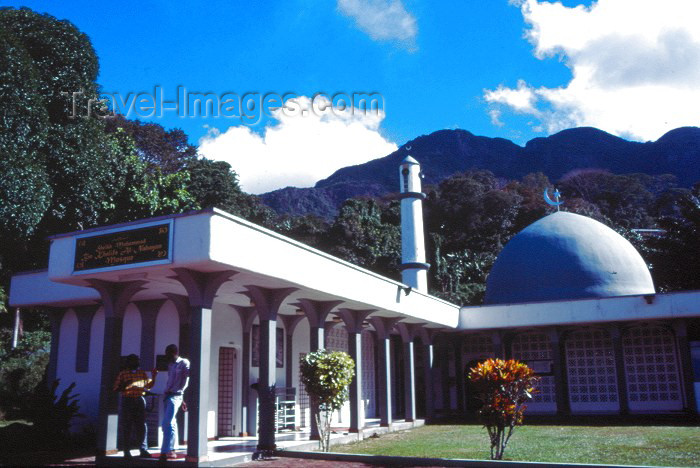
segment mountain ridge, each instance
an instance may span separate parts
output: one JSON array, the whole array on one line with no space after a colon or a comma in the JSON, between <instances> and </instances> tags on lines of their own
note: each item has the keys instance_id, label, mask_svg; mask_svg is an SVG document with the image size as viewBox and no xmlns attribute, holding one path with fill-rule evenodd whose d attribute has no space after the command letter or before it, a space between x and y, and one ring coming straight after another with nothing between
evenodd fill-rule
<instances>
[{"instance_id":1,"label":"mountain ridge","mask_svg":"<svg viewBox=\"0 0 700 468\"><path fill-rule=\"evenodd\" d=\"M581 169L599 169L617 173L674 174L680 186L689 186L700 180L700 127L682 127L671 130L654 142L641 142L629 141L592 127L579 127L561 131L550 136L534 138L521 146L507 139L478 136L466 130L440 130L411 140L389 155L360 164L339 169L310 188L287 187L260 195L263 201L278 212L296 215L313 214L330 220L345 199L360 195L379 196L395 192L398 186L397 172L400 161L409 153L421 163L425 184L435 184L452 175L474 169L484 169L493 172L498 177L513 179L535 172L543 172L554 182L571 171Z\"/></svg>"}]
</instances>

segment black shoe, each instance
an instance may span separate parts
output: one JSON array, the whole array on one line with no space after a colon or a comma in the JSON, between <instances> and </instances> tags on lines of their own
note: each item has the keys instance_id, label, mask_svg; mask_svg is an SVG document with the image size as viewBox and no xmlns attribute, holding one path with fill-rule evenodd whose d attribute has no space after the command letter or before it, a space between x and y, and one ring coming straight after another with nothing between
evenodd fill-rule
<instances>
[{"instance_id":1,"label":"black shoe","mask_svg":"<svg viewBox=\"0 0 700 468\"><path fill-rule=\"evenodd\" d=\"M125 450L124 453L124 458L129 459L133 458L131 452L129 450Z\"/></svg>"},{"instance_id":2,"label":"black shoe","mask_svg":"<svg viewBox=\"0 0 700 468\"><path fill-rule=\"evenodd\" d=\"M141 449L139 455L140 458L151 458L151 454L146 450L145 449Z\"/></svg>"}]
</instances>

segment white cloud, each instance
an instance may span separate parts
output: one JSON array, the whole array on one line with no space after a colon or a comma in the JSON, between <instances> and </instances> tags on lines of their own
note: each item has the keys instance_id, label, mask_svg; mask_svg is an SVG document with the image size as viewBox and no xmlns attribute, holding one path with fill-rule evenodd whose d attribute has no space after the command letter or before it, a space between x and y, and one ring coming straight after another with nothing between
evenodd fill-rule
<instances>
[{"instance_id":1,"label":"white cloud","mask_svg":"<svg viewBox=\"0 0 700 468\"><path fill-rule=\"evenodd\" d=\"M222 133L215 129L199 140L199 152L207 158L228 162L239 175L242 189L247 192L258 194L289 186L308 187L342 167L359 164L389 154L397 149L397 145L385 139L379 132L379 127L384 117L383 111L364 112L350 107L343 113L337 108L326 107L323 112L311 111L311 98L301 96L293 102L287 101L287 106L297 104L298 112L288 112L283 107L273 112L276 123L267 126L261 136L246 126L232 126ZM315 107L325 107L330 102L324 101ZM302 115L301 109L308 111Z\"/></svg>"},{"instance_id":2,"label":"white cloud","mask_svg":"<svg viewBox=\"0 0 700 468\"><path fill-rule=\"evenodd\" d=\"M535 56L541 59L559 56L572 71L572 79L565 85L555 88L535 87L520 80L516 89L500 86L494 90L485 90L484 97L490 105L489 114L499 122L504 108L535 117L543 129L550 133L574 126L594 126L612 133L639 140L655 140L669 130L681 126L700 124L700 27L700 3L696 0L600 0L590 6L565 7L560 3L551 3L535 0L520 0L512 2L519 6L527 25L526 38L533 44Z\"/></svg>"},{"instance_id":3,"label":"white cloud","mask_svg":"<svg viewBox=\"0 0 700 468\"><path fill-rule=\"evenodd\" d=\"M341 13L355 20L357 27L369 35L372 39L380 41L395 41L404 45L410 50L415 50L415 39L417 35L417 23L415 17L408 12L400 0L338 0L337 5Z\"/></svg>"},{"instance_id":4,"label":"white cloud","mask_svg":"<svg viewBox=\"0 0 700 468\"><path fill-rule=\"evenodd\" d=\"M506 103L516 111L535 115L539 113L535 107L537 97L533 89L526 84L523 80L519 80L516 89L505 87L502 85L495 90L485 92L485 99L489 102L502 102Z\"/></svg>"}]
</instances>

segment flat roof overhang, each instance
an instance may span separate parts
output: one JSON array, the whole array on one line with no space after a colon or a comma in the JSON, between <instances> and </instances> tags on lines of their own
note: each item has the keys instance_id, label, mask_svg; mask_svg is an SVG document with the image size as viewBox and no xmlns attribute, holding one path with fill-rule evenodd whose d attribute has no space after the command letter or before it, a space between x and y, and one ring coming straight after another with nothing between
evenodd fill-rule
<instances>
[{"instance_id":1,"label":"flat roof overhang","mask_svg":"<svg viewBox=\"0 0 700 468\"><path fill-rule=\"evenodd\" d=\"M480 330L550 326L561 325L582 325L596 323L650 320L696 317L700 316L700 291L686 291L663 294L635 295L603 298L510 304L487 305L461 308L458 330Z\"/></svg>"},{"instance_id":2,"label":"flat roof overhang","mask_svg":"<svg viewBox=\"0 0 700 468\"><path fill-rule=\"evenodd\" d=\"M343 301L339 308L362 309L377 309L376 316L402 317L405 322L425 323L432 327L456 328L459 317L459 306L412 289L403 284L364 269L218 209L208 209L199 211L52 236L48 271L23 273L13 276L10 292L10 304L14 306L64 306L99 302L98 292L88 286L91 279L116 282L143 281L145 287L135 295L133 300L165 298L167 293L185 295L185 289L174 277L174 268L186 268L202 272L235 271L233 278L218 290L216 302L239 305L249 305L249 298L243 294L248 284L271 288L293 287L298 289L285 302L280 314L296 313L294 303L300 298ZM166 263L146 266L137 264L97 270L75 271L76 241L83 236L125 231L164 222L171 223L172 233L170 260Z\"/></svg>"}]
</instances>

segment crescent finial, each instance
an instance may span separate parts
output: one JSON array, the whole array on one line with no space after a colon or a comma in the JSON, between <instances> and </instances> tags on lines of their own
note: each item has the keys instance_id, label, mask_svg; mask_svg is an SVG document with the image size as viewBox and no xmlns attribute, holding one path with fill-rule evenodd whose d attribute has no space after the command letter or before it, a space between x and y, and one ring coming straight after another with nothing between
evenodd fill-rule
<instances>
[{"instance_id":1,"label":"crescent finial","mask_svg":"<svg viewBox=\"0 0 700 468\"><path fill-rule=\"evenodd\" d=\"M564 201L560 201L561 194L558 189L555 188L554 192L553 193L555 200L551 199L548 192L550 190L547 188L545 188L543 193L544 199L546 203L552 206L556 206L557 207L557 211L559 211L559 206L564 203L562 202Z\"/></svg>"}]
</instances>

